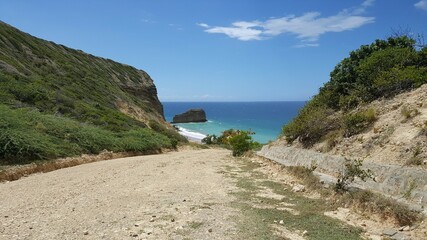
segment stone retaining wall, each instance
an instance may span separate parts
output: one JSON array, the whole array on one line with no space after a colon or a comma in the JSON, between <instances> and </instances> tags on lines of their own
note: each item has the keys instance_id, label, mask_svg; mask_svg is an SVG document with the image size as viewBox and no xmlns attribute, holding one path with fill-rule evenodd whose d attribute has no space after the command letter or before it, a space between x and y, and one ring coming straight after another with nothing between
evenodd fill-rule
<instances>
[{"instance_id":1,"label":"stone retaining wall","mask_svg":"<svg viewBox=\"0 0 427 240\"><path fill-rule=\"evenodd\" d=\"M386 165L374 163L367 161L363 163L363 168L370 169L374 174L376 182L369 180L365 182L359 181L355 181L355 186L384 194L397 200L409 204L414 210L422 211L427 215L427 170L419 168L394 165ZM273 146L265 145L257 154L261 156L287 166L304 166L309 167L315 163L317 167L314 173L318 175L323 176L322 179L335 179L344 168L345 158L343 157L330 155L309 150L283 146ZM402 197L410 192L410 198Z\"/></svg>"}]
</instances>

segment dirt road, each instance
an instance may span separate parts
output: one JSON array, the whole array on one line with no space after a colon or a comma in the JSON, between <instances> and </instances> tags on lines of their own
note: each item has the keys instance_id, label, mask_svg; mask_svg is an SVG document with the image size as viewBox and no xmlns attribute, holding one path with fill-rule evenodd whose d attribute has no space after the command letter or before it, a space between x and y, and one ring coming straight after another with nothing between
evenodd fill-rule
<instances>
[{"instance_id":1,"label":"dirt road","mask_svg":"<svg viewBox=\"0 0 427 240\"><path fill-rule=\"evenodd\" d=\"M350 214L345 211L344 222L336 218L339 214L321 199L293 190L292 179L277 175L265 162L254 159L232 158L229 150L215 149L186 150L158 155L126 158L104 161L63 169L48 173L32 175L13 182L0 183L0 239L183 239L355 239L360 239L363 232L359 225L349 225ZM375 221L362 224L376 229Z\"/></svg>"},{"instance_id":2,"label":"dirt road","mask_svg":"<svg viewBox=\"0 0 427 240\"><path fill-rule=\"evenodd\" d=\"M87 164L43 174L37 174L12 182L0 184L0 239L154 239L181 239L185 237L199 239L203 238L220 239L234 232L234 225L230 218L235 211L228 204L233 198L226 193L235 187L231 181L218 172L229 154L228 150L203 150L199 151L185 151L149 156L126 158Z\"/></svg>"}]
</instances>

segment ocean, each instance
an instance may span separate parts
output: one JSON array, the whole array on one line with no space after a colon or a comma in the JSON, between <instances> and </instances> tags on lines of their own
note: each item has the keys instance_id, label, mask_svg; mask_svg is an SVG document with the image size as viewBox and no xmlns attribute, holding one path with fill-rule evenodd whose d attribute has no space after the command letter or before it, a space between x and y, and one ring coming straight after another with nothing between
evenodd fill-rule
<instances>
[{"instance_id":1,"label":"ocean","mask_svg":"<svg viewBox=\"0 0 427 240\"><path fill-rule=\"evenodd\" d=\"M203 138L206 134L214 134L218 136L225 130L230 129L250 130L254 132L253 139L261 143L266 143L277 139L281 132L282 126L296 116L299 110L305 103L305 101L297 101L291 102L288 101L284 102L163 102L165 117L167 121L171 122L174 115L182 113L193 108L201 108L205 110L208 122L202 123L188 123L174 124L186 135L199 139Z\"/></svg>"}]
</instances>

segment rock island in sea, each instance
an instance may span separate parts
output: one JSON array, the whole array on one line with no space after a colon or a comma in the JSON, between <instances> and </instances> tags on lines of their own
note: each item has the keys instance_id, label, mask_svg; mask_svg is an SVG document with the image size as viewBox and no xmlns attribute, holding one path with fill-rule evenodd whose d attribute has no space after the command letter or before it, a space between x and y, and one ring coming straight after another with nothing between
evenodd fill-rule
<instances>
[{"instance_id":1,"label":"rock island in sea","mask_svg":"<svg viewBox=\"0 0 427 240\"><path fill-rule=\"evenodd\" d=\"M200 122L206 122L207 120L205 111L202 109L190 109L184 113L180 114L174 116L173 119L172 123L181 123Z\"/></svg>"}]
</instances>

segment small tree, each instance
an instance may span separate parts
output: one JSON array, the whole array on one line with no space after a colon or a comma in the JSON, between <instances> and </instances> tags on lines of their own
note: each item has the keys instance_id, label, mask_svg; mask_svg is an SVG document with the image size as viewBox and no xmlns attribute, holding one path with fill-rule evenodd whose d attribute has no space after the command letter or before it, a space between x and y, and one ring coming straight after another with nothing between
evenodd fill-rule
<instances>
[{"instance_id":1,"label":"small tree","mask_svg":"<svg viewBox=\"0 0 427 240\"><path fill-rule=\"evenodd\" d=\"M253 133L249 131L238 131L238 133L228 139L229 143L230 144L232 148L232 152L233 156L239 156L243 155L247 151L251 150L254 145L254 143L251 136Z\"/></svg>"},{"instance_id":2,"label":"small tree","mask_svg":"<svg viewBox=\"0 0 427 240\"><path fill-rule=\"evenodd\" d=\"M367 179L371 179L375 181L372 171L368 169L367 170L361 169L363 160L354 160L344 159L346 160L345 167L343 173L340 173L337 182L335 186L335 191L340 193L348 191L348 186L354 181L356 177L360 178L362 181L366 181Z\"/></svg>"},{"instance_id":3,"label":"small tree","mask_svg":"<svg viewBox=\"0 0 427 240\"><path fill-rule=\"evenodd\" d=\"M232 156L241 156L246 152L253 149L257 148L261 146L261 144L255 141L253 141L251 135L255 134L254 132L231 129L228 129L223 132L221 136L217 137L216 135L208 135L201 141L204 143L209 145L212 144L217 144L232 149Z\"/></svg>"}]
</instances>

